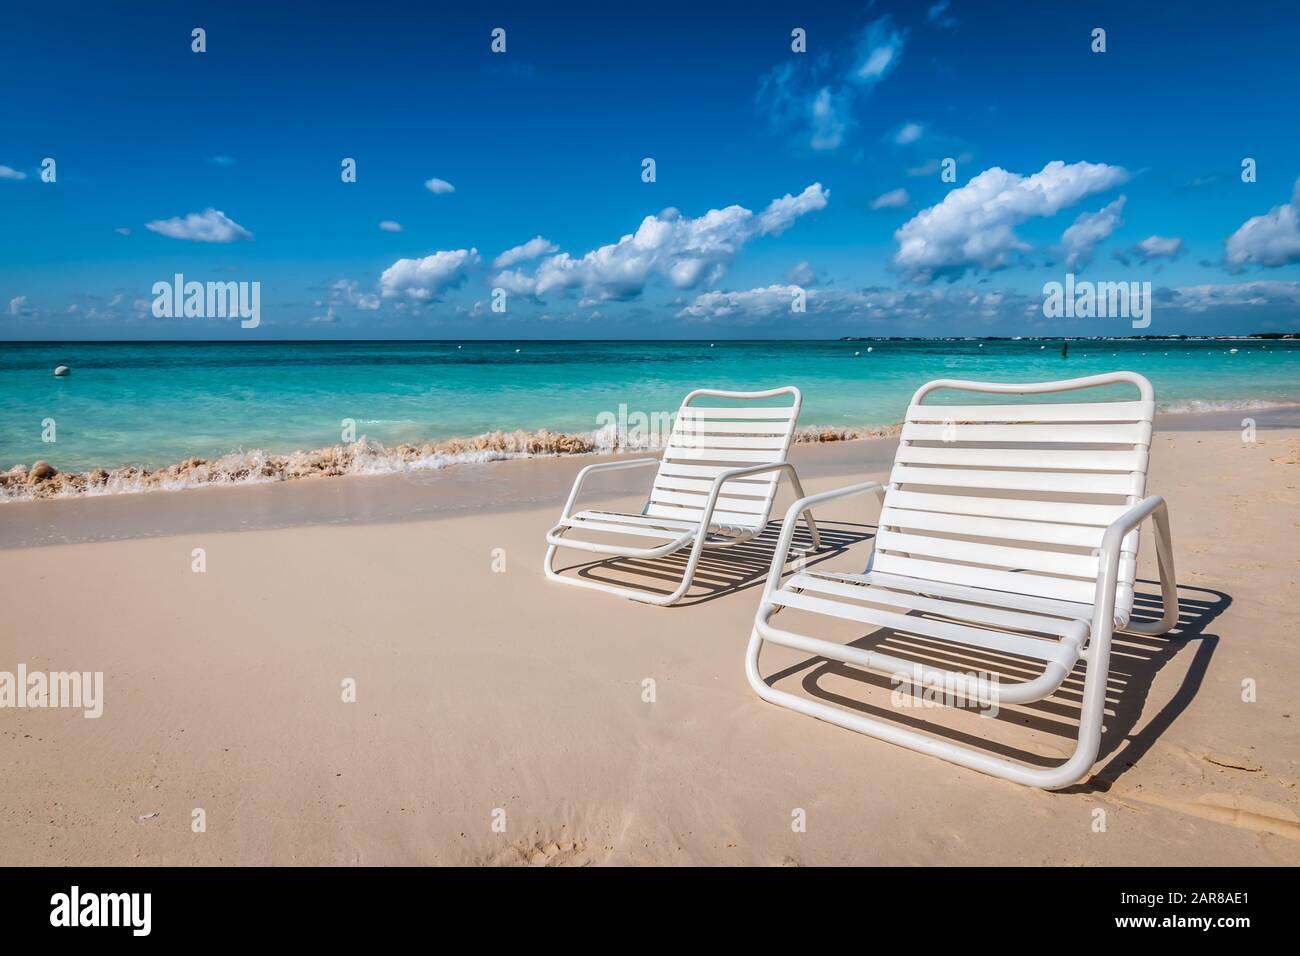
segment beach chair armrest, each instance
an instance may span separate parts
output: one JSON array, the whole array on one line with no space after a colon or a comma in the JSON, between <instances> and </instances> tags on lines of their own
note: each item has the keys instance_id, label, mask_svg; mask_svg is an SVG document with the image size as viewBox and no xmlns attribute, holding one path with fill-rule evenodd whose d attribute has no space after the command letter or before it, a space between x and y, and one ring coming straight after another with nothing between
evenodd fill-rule
<instances>
[{"instance_id":1,"label":"beach chair armrest","mask_svg":"<svg viewBox=\"0 0 1300 956\"><path fill-rule=\"evenodd\" d=\"M721 473L714 479L704 513L704 529L711 522L714 506L724 484L729 480L757 475L777 470L785 472L788 476L797 497L803 499L805 495L795 467L787 460L777 461L729 469ZM804 507L794 514L802 513L807 524L814 548L820 548L821 542L820 535L810 509Z\"/></svg>"},{"instance_id":2,"label":"beach chair armrest","mask_svg":"<svg viewBox=\"0 0 1300 956\"><path fill-rule=\"evenodd\" d=\"M737 478L753 476L776 470L784 470L797 482L797 476L793 467L787 460L733 468L720 472L712 481L707 498L702 510L697 538L697 547L702 546L710 527L717 500L726 482Z\"/></svg>"},{"instance_id":3,"label":"beach chair armrest","mask_svg":"<svg viewBox=\"0 0 1300 956\"><path fill-rule=\"evenodd\" d=\"M779 589L781 576L789 551L798 517L802 513L809 511L812 507L833 500L867 492L874 492L883 504L885 487L880 481L870 480L830 491L799 498L788 509L782 524L782 530L775 549L765 588L767 598Z\"/></svg>"},{"instance_id":4,"label":"beach chair armrest","mask_svg":"<svg viewBox=\"0 0 1300 956\"><path fill-rule=\"evenodd\" d=\"M659 464L659 458L641 458L636 459L613 461L590 464L584 467L578 472L563 511L562 520L568 518L572 515L574 506L582 488L589 475L597 471L618 470Z\"/></svg>"},{"instance_id":5,"label":"beach chair armrest","mask_svg":"<svg viewBox=\"0 0 1300 956\"><path fill-rule=\"evenodd\" d=\"M794 475L793 465L787 460L778 461L748 466L741 466L723 471L713 479L714 488L720 489L722 484L735 478L748 477L776 470L783 470Z\"/></svg>"},{"instance_id":6,"label":"beach chair armrest","mask_svg":"<svg viewBox=\"0 0 1300 956\"><path fill-rule=\"evenodd\" d=\"M1167 504L1162 496L1149 496L1134 506L1110 524L1105 531L1099 551L1100 562L1094 606L1093 638L1097 637L1103 628L1108 634L1112 625L1119 564L1125 539L1150 516L1155 526L1157 555L1162 593L1163 616L1159 621L1148 624L1130 624L1126 629L1153 635L1163 634L1172 629L1178 622L1178 600Z\"/></svg>"}]
</instances>

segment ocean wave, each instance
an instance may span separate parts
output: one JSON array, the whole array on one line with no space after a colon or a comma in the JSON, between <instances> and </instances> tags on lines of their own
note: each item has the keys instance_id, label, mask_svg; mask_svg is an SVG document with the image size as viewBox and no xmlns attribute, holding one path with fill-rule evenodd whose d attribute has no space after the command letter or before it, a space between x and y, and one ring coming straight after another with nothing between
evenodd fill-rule
<instances>
[{"instance_id":1,"label":"ocean wave","mask_svg":"<svg viewBox=\"0 0 1300 956\"><path fill-rule=\"evenodd\" d=\"M154 469L137 466L51 474L21 464L0 475L0 502L169 491L199 487L262 484L294 480L431 471L449 466L515 459L657 451L663 447L666 436L628 434L611 425L591 432L497 431L434 443L386 445L362 437L356 443L278 455L260 449L235 451L215 459L191 458L173 465ZM796 428L796 443L821 443L896 436L902 426L809 426ZM1251 410L1288 407L1287 403L1258 400L1183 400L1158 404L1158 411L1169 414Z\"/></svg>"},{"instance_id":2,"label":"ocean wave","mask_svg":"<svg viewBox=\"0 0 1300 956\"><path fill-rule=\"evenodd\" d=\"M273 454L263 450L236 451L211 460L194 457L176 464L154 469L136 466L54 474L20 465L0 474L0 501L6 501L171 491L197 487L244 485L362 475L381 475L434 470L453 465L527 458L651 451L661 448L664 442L620 435L613 427L585 433L499 431L436 443L385 445L363 437L355 443L287 454ZM896 432L898 428L809 427L797 429L796 442L823 442L879 437Z\"/></svg>"},{"instance_id":3,"label":"ocean wave","mask_svg":"<svg viewBox=\"0 0 1300 956\"><path fill-rule=\"evenodd\" d=\"M1157 412L1168 414L1201 413L1223 411L1236 411L1263 410L1290 407L1290 403L1264 400L1247 399L1235 400L1213 400L1187 399L1157 403Z\"/></svg>"}]
</instances>

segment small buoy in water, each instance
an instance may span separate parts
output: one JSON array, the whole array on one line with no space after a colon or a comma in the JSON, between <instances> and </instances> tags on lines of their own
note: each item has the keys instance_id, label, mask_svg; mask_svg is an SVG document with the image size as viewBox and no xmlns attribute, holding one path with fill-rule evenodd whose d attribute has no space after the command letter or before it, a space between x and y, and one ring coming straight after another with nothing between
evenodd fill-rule
<instances>
[{"instance_id":1,"label":"small buoy in water","mask_svg":"<svg viewBox=\"0 0 1300 956\"><path fill-rule=\"evenodd\" d=\"M868 347L867 350L868 353L872 352L874 348L875 347Z\"/></svg>"},{"instance_id":2,"label":"small buoy in water","mask_svg":"<svg viewBox=\"0 0 1300 956\"><path fill-rule=\"evenodd\" d=\"M978 347L982 348L984 347L983 343L980 343Z\"/></svg>"},{"instance_id":3,"label":"small buoy in water","mask_svg":"<svg viewBox=\"0 0 1300 956\"><path fill-rule=\"evenodd\" d=\"M62 377L67 376L70 372L70 368L64 365L60 365L55 368L52 375Z\"/></svg>"},{"instance_id":4,"label":"small buoy in water","mask_svg":"<svg viewBox=\"0 0 1300 956\"><path fill-rule=\"evenodd\" d=\"M515 353L518 354L521 352L521 349L517 349L516 348Z\"/></svg>"},{"instance_id":5,"label":"small buoy in water","mask_svg":"<svg viewBox=\"0 0 1300 956\"><path fill-rule=\"evenodd\" d=\"M1237 354L1239 350L1236 348L1234 348L1229 350L1229 354ZM56 373L57 375L57 370Z\"/></svg>"},{"instance_id":6,"label":"small buoy in water","mask_svg":"<svg viewBox=\"0 0 1300 956\"><path fill-rule=\"evenodd\" d=\"M457 346L458 350L462 349L464 347L461 345L459 345Z\"/></svg>"},{"instance_id":7,"label":"small buoy in water","mask_svg":"<svg viewBox=\"0 0 1300 956\"><path fill-rule=\"evenodd\" d=\"M860 352L856 351L855 351L854 355L855 357L859 357L861 354Z\"/></svg>"},{"instance_id":8,"label":"small buoy in water","mask_svg":"<svg viewBox=\"0 0 1300 956\"><path fill-rule=\"evenodd\" d=\"M714 344L712 343L711 342L709 347L712 348L714 347Z\"/></svg>"},{"instance_id":9,"label":"small buoy in water","mask_svg":"<svg viewBox=\"0 0 1300 956\"><path fill-rule=\"evenodd\" d=\"M1040 350L1041 350L1045 349L1045 345L1040 345Z\"/></svg>"}]
</instances>

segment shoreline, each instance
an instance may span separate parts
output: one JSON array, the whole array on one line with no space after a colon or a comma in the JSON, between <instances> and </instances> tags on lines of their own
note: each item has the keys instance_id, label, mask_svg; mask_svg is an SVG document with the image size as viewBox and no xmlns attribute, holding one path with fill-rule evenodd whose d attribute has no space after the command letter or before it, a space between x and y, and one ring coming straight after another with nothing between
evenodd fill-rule
<instances>
[{"instance_id":1,"label":"shoreline","mask_svg":"<svg viewBox=\"0 0 1300 956\"><path fill-rule=\"evenodd\" d=\"M377 525L539 509L558 510L569 492L576 472L582 465L617 459L620 455L594 453L586 455L553 455L459 464L455 467L348 476L346 480L276 480L192 486L183 494L96 494L13 501L0 508L0 552L70 544L119 541L166 536L296 528L315 526ZM790 458L805 483L835 478L836 486L888 473L897 449L896 435L887 438L800 443L792 447ZM1156 435L1190 434L1194 441L1227 434L1240 444L1241 414L1222 412L1156 416ZM636 469L594 475L584 494L584 501L608 503L618 497L644 498L646 476ZM1279 432L1300 429L1300 406L1256 414L1259 442L1272 444Z\"/></svg>"},{"instance_id":2,"label":"shoreline","mask_svg":"<svg viewBox=\"0 0 1300 956\"><path fill-rule=\"evenodd\" d=\"M525 459L659 452L664 443L605 442L601 432L564 433L541 428L535 431L490 432L471 437L416 444L407 442L390 447L362 436L357 441L313 450L275 454L259 449L231 452L214 460L192 457L179 463L152 469L131 465L113 469L97 468L81 472L55 472L47 477L34 478L44 461L36 461L30 469L21 463L0 474L0 502L101 496L183 490L208 486L237 486L311 479L366 476L440 470L448 466ZM795 437L796 443L821 443L889 437L901 430L901 424L875 427L800 426Z\"/></svg>"},{"instance_id":3,"label":"shoreline","mask_svg":"<svg viewBox=\"0 0 1300 956\"><path fill-rule=\"evenodd\" d=\"M188 490L207 487L234 487L326 478L370 476L439 471L450 466L506 461L659 452L664 444L625 442L611 429L572 433L540 430L492 431L469 437L388 446L361 436L358 441L305 451L270 453L260 449L234 451L213 459L194 457L158 468L130 465L110 469L101 467L83 471L59 471L40 459L30 467L20 463L0 473L0 505L39 500L61 500ZM1251 400L1206 401L1188 400L1156 413L1158 420L1181 416L1219 416L1243 412L1276 413L1300 412L1300 403L1276 403ZM882 425L830 426L812 424L797 428L794 441L797 445L892 438L901 430L901 423Z\"/></svg>"}]
</instances>

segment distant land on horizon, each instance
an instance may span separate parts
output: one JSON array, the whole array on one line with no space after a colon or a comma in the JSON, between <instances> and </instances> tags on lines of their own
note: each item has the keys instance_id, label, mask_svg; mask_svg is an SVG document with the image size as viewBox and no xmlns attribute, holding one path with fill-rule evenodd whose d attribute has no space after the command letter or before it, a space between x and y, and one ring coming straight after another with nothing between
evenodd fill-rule
<instances>
[{"instance_id":1,"label":"distant land on horizon","mask_svg":"<svg viewBox=\"0 0 1300 956\"><path fill-rule=\"evenodd\" d=\"M563 339L519 337L468 338L464 337L320 339L293 338L285 339L54 339L45 340L0 339L0 345L35 347L87 345L121 345L125 346L172 345L189 347L207 344L263 347L279 345L386 345L432 343L504 343L525 342L542 344L575 343L610 344L658 344L720 342L743 343L796 342L936 342L988 341L993 342L1184 341L1300 341L1300 331L1210 335L1189 334L1110 336L1093 335L947 336L854 336L795 338L791 337L713 338L679 338L629 339L592 337Z\"/></svg>"}]
</instances>

